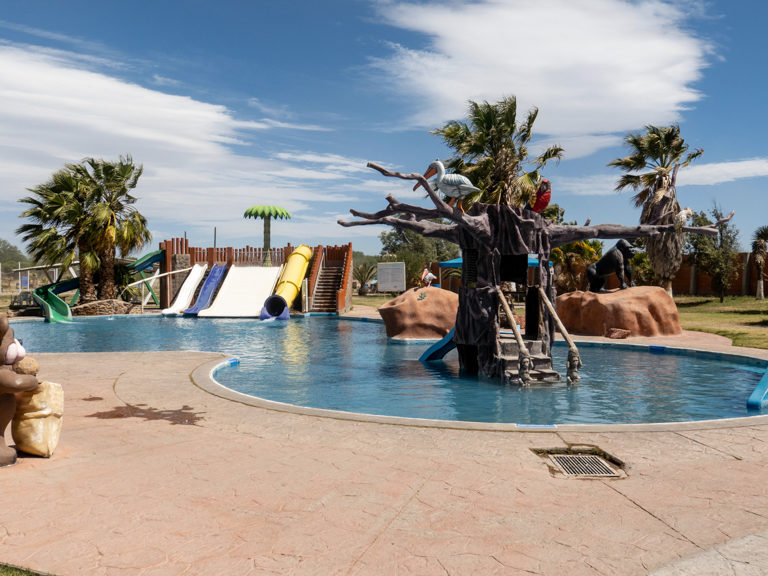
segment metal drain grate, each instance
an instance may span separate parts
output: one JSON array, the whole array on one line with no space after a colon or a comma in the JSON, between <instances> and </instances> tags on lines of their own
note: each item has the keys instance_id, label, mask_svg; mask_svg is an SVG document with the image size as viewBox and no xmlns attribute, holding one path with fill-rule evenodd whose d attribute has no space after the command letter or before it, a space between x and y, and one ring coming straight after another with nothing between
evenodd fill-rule
<instances>
[{"instance_id":1,"label":"metal drain grate","mask_svg":"<svg viewBox=\"0 0 768 576\"><path fill-rule=\"evenodd\" d=\"M550 454L550 458L567 476L594 477L619 477L620 475L609 466L604 460L597 456L585 454Z\"/></svg>"}]
</instances>

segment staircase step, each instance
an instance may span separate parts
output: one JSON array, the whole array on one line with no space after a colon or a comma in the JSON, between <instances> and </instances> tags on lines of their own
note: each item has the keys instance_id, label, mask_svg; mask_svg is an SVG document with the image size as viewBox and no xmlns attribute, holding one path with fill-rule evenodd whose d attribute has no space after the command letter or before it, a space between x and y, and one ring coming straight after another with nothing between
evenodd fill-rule
<instances>
[{"instance_id":1,"label":"staircase step","mask_svg":"<svg viewBox=\"0 0 768 576\"><path fill-rule=\"evenodd\" d=\"M554 370L534 369L529 373L532 380L539 382L546 382L553 383L562 381L559 373ZM519 374L517 369L505 371L505 379L514 382L519 380Z\"/></svg>"}]
</instances>

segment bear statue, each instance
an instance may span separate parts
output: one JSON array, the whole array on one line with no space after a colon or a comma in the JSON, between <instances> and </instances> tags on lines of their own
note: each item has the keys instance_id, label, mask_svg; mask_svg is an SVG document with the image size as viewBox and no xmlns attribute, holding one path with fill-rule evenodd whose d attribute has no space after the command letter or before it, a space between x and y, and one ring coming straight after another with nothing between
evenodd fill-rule
<instances>
[{"instance_id":1,"label":"bear statue","mask_svg":"<svg viewBox=\"0 0 768 576\"><path fill-rule=\"evenodd\" d=\"M7 317L3 314L0 318L0 359L2 363L0 367L0 466L7 466L15 463L17 458L16 450L6 445L4 437L5 431L15 413L16 403L15 394L35 389L39 383L37 377L32 374L17 373L13 367L22 362L26 354L20 342L14 338L14 334Z\"/></svg>"}]
</instances>

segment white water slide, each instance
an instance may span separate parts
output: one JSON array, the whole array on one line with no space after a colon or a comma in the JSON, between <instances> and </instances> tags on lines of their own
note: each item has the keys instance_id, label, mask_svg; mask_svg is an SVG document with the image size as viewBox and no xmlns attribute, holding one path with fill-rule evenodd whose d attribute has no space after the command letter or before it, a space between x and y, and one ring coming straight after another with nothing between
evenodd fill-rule
<instances>
[{"instance_id":1,"label":"white water slide","mask_svg":"<svg viewBox=\"0 0 768 576\"><path fill-rule=\"evenodd\" d=\"M176 299L169 308L162 310L162 315L178 315L188 308L194 296L197 287L203 278L207 268L207 264L195 264L179 290Z\"/></svg>"},{"instance_id":2,"label":"white water slide","mask_svg":"<svg viewBox=\"0 0 768 576\"><path fill-rule=\"evenodd\" d=\"M282 267L238 267L233 265L229 269L221 287L212 305L208 308L200 311L198 316L211 317L259 317L265 301L273 292Z\"/></svg>"}]
</instances>

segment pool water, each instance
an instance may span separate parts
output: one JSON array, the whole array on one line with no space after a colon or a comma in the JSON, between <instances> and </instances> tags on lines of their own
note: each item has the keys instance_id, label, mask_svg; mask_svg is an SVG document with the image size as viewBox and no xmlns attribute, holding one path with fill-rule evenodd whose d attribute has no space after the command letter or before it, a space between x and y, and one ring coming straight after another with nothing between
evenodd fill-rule
<instances>
[{"instance_id":1,"label":"pool water","mask_svg":"<svg viewBox=\"0 0 768 576\"><path fill-rule=\"evenodd\" d=\"M263 322L251 319L120 317L77 319L73 323L14 322L13 327L29 353L164 350L193 350L222 352L240 358L239 365L218 369L215 380L228 388L265 399L308 407L402 417L464 421L513 423L530 425L669 422L740 417L757 414L746 409L746 400L760 380L768 363L762 360L702 353L685 353L662 347L649 348L588 343L579 344L583 365L579 386L569 387L564 383L535 385L529 388L502 384L497 380L460 377L456 352L449 353L444 362L424 364L417 360L429 344L405 344L388 341L383 324L322 317L295 318L287 322ZM554 350L554 368L564 374L567 348L558 344Z\"/></svg>"}]
</instances>

